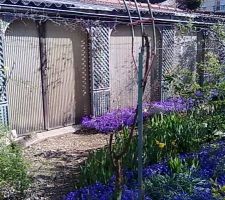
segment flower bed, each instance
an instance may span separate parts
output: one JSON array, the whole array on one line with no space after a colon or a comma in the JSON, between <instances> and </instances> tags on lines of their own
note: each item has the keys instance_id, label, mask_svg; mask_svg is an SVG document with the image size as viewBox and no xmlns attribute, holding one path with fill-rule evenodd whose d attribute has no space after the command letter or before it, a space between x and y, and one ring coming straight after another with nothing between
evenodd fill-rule
<instances>
[{"instance_id":1,"label":"flower bed","mask_svg":"<svg viewBox=\"0 0 225 200\"><path fill-rule=\"evenodd\" d=\"M220 142L204 145L198 153L181 154L178 159L174 159L166 160L160 163L148 166L144 170L145 199L150 200L166 199L169 200L223 200L225 196L225 141L220 141ZM84 200L88 199L97 200L108 200L112 199L114 188L114 178L112 177L108 184L97 183L77 190L68 194L65 198L65 200L77 200L81 199ZM122 199L137 199L137 175L136 171L125 172L126 179L123 191Z\"/></svg>"},{"instance_id":2,"label":"flower bed","mask_svg":"<svg viewBox=\"0 0 225 200\"><path fill-rule=\"evenodd\" d=\"M122 109L119 109L109 112L102 116L94 117L84 117L82 121L82 125L84 128L97 130L97 131L105 133L114 132L119 130L123 127L126 126L130 126L133 124L135 112L135 108L126 108ZM145 119L154 114L154 113L163 112L179 111L186 110L190 105L190 103L187 104L187 102L185 99L176 97L178 98L174 98L166 99L168 100L162 102L148 103L144 103L143 106L143 114Z\"/></svg>"}]
</instances>

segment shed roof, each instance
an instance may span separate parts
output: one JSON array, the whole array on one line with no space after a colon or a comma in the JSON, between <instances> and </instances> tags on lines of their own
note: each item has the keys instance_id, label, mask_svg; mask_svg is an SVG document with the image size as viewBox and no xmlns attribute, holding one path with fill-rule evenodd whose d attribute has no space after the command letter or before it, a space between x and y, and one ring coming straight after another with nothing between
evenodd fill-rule
<instances>
[{"instance_id":1,"label":"shed roof","mask_svg":"<svg viewBox=\"0 0 225 200\"><path fill-rule=\"evenodd\" d=\"M20 12L19 9L28 10L36 10L47 13L49 12L54 13L61 14L66 12L73 16L77 15L78 11L83 11L78 15L83 17L89 14L88 18L89 17L94 17L95 14L98 19L105 18L107 14L111 14L107 18L109 19L116 15L115 19L118 20L128 18L123 1L124 0L0 0L0 11L4 11L7 7L7 11ZM225 21L224 15L217 15L209 13L200 13L186 12L177 8L174 6L169 5L151 4L155 19L161 19L162 22L164 20L162 19L179 20L177 19L189 21L190 17L194 21L204 23L220 21ZM144 17L149 17L147 4L143 3L138 3L140 10L143 14ZM127 1L128 6L131 11L134 18L139 19L138 18L135 6L133 2Z\"/></svg>"},{"instance_id":2,"label":"shed roof","mask_svg":"<svg viewBox=\"0 0 225 200\"><path fill-rule=\"evenodd\" d=\"M71 9L76 8L80 6L87 6L88 5L90 9L95 9L97 8L99 10L108 7L115 8L120 9L118 8L124 9L123 1L121 0L0 0L0 4L5 5L16 5L31 6L40 7L51 8L49 7L58 8L66 8ZM180 9L176 9L174 6L168 5L152 4L151 6L156 9L164 10L178 10ZM127 2L131 9L134 8L134 3L130 2L132 1L127 1ZM141 3L139 3L139 7L143 8L147 6L147 4ZM94 7L97 6L99 7Z\"/></svg>"}]
</instances>

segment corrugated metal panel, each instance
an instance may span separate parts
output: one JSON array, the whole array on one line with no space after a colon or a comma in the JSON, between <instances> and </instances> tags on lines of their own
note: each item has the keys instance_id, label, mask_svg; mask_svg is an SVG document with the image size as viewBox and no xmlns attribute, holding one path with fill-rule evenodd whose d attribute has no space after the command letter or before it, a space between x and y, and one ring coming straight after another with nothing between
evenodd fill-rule
<instances>
[{"instance_id":1,"label":"corrugated metal panel","mask_svg":"<svg viewBox=\"0 0 225 200\"><path fill-rule=\"evenodd\" d=\"M136 93L137 87L136 70L133 61L131 52L132 42L131 38L130 29L125 26L119 26L112 34L110 40L110 80L111 98L110 102L111 104L110 108L113 109L117 108L130 106L134 106L136 103L137 91ZM135 60L138 61L138 55L141 45L141 37L135 37L134 46L134 52Z\"/></svg>"},{"instance_id":2,"label":"corrugated metal panel","mask_svg":"<svg viewBox=\"0 0 225 200\"><path fill-rule=\"evenodd\" d=\"M43 113L42 94L41 83L40 62L39 45L39 41L38 34L35 22L31 21L16 21L12 23L6 33L6 43L5 47L6 65L6 69L10 69L9 70L8 74L12 74L8 84L7 89L9 108L9 112L10 124L11 128L16 129L19 134L28 132L39 131L44 129Z\"/></svg>"},{"instance_id":3,"label":"corrugated metal panel","mask_svg":"<svg viewBox=\"0 0 225 200\"><path fill-rule=\"evenodd\" d=\"M47 22L46 25L46 41L47 63L47 102L47 128L52 128L59 127L78 122L82 116L90 114L90 103L89 80L89 75L87 55L87 34L79 28L75 30L71 30L67 27Z\"/></svg>"},{"instance_id":4,"label":"corrugated metal panel","mask_svg":"<svg viewBox=\"0 0 225 200\"><path fill-rule=\"evenodd\" d=\"M118 26L111 36L110 41L110 75L111 87L110 85L111 93L110 101L111 103L111 109L119 108L122 107L135 106L137 101L137 71L133 61L131 50L132 46L132 41L130 29L128 26ZM151 72L144 97L144 101L151 101L156 94L152 94L154 88L150 89L155 83L155 78L159 73L160 68L158 60L156 60ZM134 47L134 56L138 66L138 55L140 51L141 43L141 36L140 29L136 28L135 30ZM149 35L151 39L152 36L151 28L146 27L146 31Z\"/></svg>"}]
</instances>

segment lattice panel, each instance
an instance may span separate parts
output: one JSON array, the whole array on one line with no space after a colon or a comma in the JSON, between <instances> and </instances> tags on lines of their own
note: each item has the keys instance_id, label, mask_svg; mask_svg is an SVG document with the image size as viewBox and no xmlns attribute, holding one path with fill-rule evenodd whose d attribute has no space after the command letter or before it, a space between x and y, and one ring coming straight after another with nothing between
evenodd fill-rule
<instances>
[{"instance_id":1,"label":"lattice panel","mask_svg":"<svg viewBox=\"0 0 225 200\"><path fill-rule=\"evenodd\" d=\"M92 114L95 116L101 115L105 113L109 110L110 100L110 93L109 86L110 88L109 60L109 33L110 29L107 25L99 24L100 25L95 25L90 28L90 37L91 45L90 43L91 62L91 66L92 72L91 76L92 82Z\"/></svg>"},{"instance_id":2,"label":"lattice panel","mask_svg":"<svg viewBox=\"0 0 225 200\"><path fill-rule=\"evenodd\" d=\"M100 25L95 27L91 27L91 42L92 60L93 80L93 84L94 88L92 89L100 89L109 88L109 28L104 25Z\"/></svg>"},{"instance_id":3,"label":"lattice panel","mask_svg":"<svg viewBox=\"0 0 225 200\"><path fill-rule=\"evenodd\" d=\"M157 40L156 41L157 50L156 48L156 57L150 73L151 91L151 96L150 100L153 101L160 101L162 96L162 92L161 88L162 80L162 60L161 61L162 55L162 40L160 35L157 35L161 33L159 32L155 32L157 33L156 36Z\"/></svg>"},{"instance_id":4,"label":"lattice panel","mask_svg":"<svg viewBox=\"0 0 225 200\"><path fill-rule=\"evenodd\" d=\"M216 35L217 34L211 31L207 31L206 34L207 37L206 42L206 51L210 51L214 53L219 56L219 58L221 62L221 63L225 64L225 45L223 41L219 39L220 38Z\"/></svg>"},{"instance_id":5,"label":"lattice panel","mask_svg":"<svg viewBox=\"0 0 225 200\"><path fill-rule=\"evenodd\" d=\"M2 103L7 101L6 92L6 83L7 81L6 76L6 72L4 64L4 47L3 45L4 37L2 33L0 36L0 95L1 99L0 97L0 102L2 102Z\"/></svg>"},{"instance_id":6,"label":"lattice panel","mask_svg":"<svg viewBox=\"0 0 225 200\"><path fill-rule=\"evenodd\" d=\"M0 123L3 123L4 125L8 125L8 107L7 100L6 87L7 81L6 72L6 68L4 62L4 36L7 25L8 27L9 22L2 19L0 19Z\"/></svg>"},{"instance_id":7,"label":"lattice panel","mask_svg":"<svg viewBox=\"0 0 225 200\"><path fill-rule=\"evenodd\" d=\"M165 26L167 27L163 27L161 33L162 31L162 81L161 85L162 91L162 100L167 98L169 94L168 95L164 89L164 85L163 78L166 73L173 67L174 61L174 42L175 32L174 27L170 26Z\"/></svg>"},{"instance_id":8,"label":"lattice panel","mask_svg":"<svg viewBox=\"0 0 225 200\"><path fill-rule=\"evenodd\" d=\"M8 117L8 104L4 104L0 103L0 123L1 123L7 126L9 122Z\"/></svg>"},{"instance_id":9,"label":"lattice panel","mask_svg":"<svg viewBox=\"0 0 225 200\"><path fill-rule=\"evenodd\" d=\"M95 91L93 94L93 114L94 112L95 116L97 116L101 115L105 113L109 110L110 106L110 90L104 90L102 91Z\"/></svg>"}]
</instances>

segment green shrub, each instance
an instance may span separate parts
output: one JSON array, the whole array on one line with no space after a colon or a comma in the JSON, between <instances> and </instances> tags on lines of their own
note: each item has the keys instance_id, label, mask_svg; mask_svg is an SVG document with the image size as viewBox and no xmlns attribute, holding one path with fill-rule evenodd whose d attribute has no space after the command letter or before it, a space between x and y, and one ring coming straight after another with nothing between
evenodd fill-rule
<instances>
[{"instance_id":1,"label":"green shrub","mask_svg":"<svg viewBox=\"0 0 225 200\"><path fill-rule=\"evenodd\" d=\"M168 166L171 172L171 173L163 175L161 174L156 174L151 177L144 180L144 184L145 192L150 195L153 200L164 199L173 199L173 197L182 192L192 194L195 186L204 186L205 182L205 180L203 180L194 176L195 173L199 166L198 161L197 159L189 159L184 161L177 157L173 158L171 158L168 163Z\"/></svg>"},{"instance_id":2,"label":"green shrub","mask_svg":"<svg viewBox=\"0 0 225 200\"><path fill-rule=\"evenodd\" d=\"M28 188L30 183L30 179L28 178L27 169L27 165L24 160L22 154L21 148L17 145L12 143L10 145L6 145L5 143L5 139L6 137L4 133L1 133L1 138L0 136L1 141L0 150L0 199L5 197L10 198L12 198L11 195L22 195L27 188Z\"/></svg>"},{"instance_id":3,"label":"green shrub","mask_svg":"<svg viewBox=\"0 0 225 200\"><path fill-rule=\"evenodd\" d=\"M196 185L200 186L204 186L205 185L205 181L199 178L194 177L191 173L175 173L172 175L163 175L157 174L152 177L151 178L144 181L144 183L145 193L150 195L153 200L164 199L171 199L178 194L184 192L190 194L192 194Z\"/></svg>"},{"instance_id":4,"label":"green shrub","mask_svg":"<svg viewBox=\"0 0 225 200\"><path fill-rule=\"evenodd\" d=\"M113 168L110 155L109 149L108 147L104 147L104 148L96 150L90 153L87 159L84 163L80 168L80 172L79 183L75 186L79 187L91 184L97 182L95 181L99 181L103 183L107 183L110 177L112 177L113 173ZM115 141L113 147L113 151L115 152L119 152L127 140L128 138L128 130L125 126L122 131L118 132L115 136ZM124 157L123 160L123 166L125 166L129 169L133 168L135 162L136 150L136 146L132 145L131 146L129 152L129 156Z\"/></svg>"},{"instance_id":5,"label":"green shrub","mask_svg":"<svg viewBox=\"0 0 225 200\"><path fill-rule=\"evenodd\" d=\"M195 111L196 112L184 113L180 113L162 114L156 115L145 123L143 137L144 142L143 157L143 161L144 165L152 164L160 161L166 158L168 159L176 157L178 153L181 153L197 151L203 143L209 142L215 138L213 131L216 130L221 130L224 128L225 120L225 116L219 114L215 115L208 115ZM112 175L112 166L109 151L107 147L91 153L81 169L79 186L85 186L99 181L103 183L106 183ZM137 168L137 136L134 137L127 153L122 159L123 169L136 170ZM119 151L127 139L128 133L128 129L124 128L121 132L117 133L114 146L114 150Z\"/></svg>"},{"instance_id":6,"label":"green shrub","mask_svg":"<svg viewBox=\"0 0 225 200\"><path fill-rule=\"evenodd\" d=\"M206 136L207 132L206 127L202 123L201 119L196 118L193 114L187 114L173 113L175 114L164 115L162 114L154 117L146 123L144 130L144 162L147 163L154 163L166 158L174 157L179 153L194 151L198 150L203 139L202 136Z\"/></svg>"},{"instance_id":7,"label":"green shrub","mask_svg":"<svg viewBox=\"0 0 225 200\"><path fill-rule=\"evenodd\" d=\"M108 148L102 148L104 149L99 149L89 154L88 158L85 162L80 168L80 172L79 183L76 185L79 187L88 185L97 181L99 181L103 183L106 183L112 175L112 166L109 153Z\"/></svg>"},{"instance_id":8,"label":"green shrub","mask_svg":"<svg viewBox=\"0 0 225 200\"><path fill-rule=\"evenodd\" d=\"M190 170L188 169L197 169L199 165L199 163L197 159L192 159L184 161L179 158L180 157L177 157L169 159L168 164L169 167L172 173L186 173Z\"/></svg>"}]
</instances>

